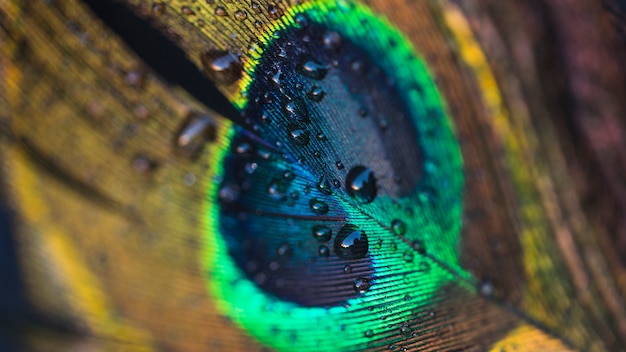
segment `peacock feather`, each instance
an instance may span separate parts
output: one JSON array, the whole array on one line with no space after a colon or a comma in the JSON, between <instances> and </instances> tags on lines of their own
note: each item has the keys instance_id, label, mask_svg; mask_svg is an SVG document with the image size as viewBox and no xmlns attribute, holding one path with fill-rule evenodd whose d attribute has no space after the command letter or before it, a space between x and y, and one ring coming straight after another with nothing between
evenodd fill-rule
<instances>
[{"instance_id":1,"label":"peacock feather","mask_svg":"<svg viewBox=\"0 0 626 352\"><path fill-rule=\"evenodd\" d=\"M618 2L578 0L420 0L292 0L35 1L0 1L0 225L2 230L0 350L51 351L364 351L618 351L626 349L626 175L624 29Z\"/></svg>"}]
</instances>

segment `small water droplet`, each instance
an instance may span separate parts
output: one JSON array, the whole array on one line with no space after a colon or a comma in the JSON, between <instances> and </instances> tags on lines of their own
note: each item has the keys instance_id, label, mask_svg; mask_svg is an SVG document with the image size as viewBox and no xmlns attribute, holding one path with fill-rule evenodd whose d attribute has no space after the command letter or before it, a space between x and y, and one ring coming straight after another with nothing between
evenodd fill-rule
<instances>
[{"instance_id":1,"label":"small water droplet","mask_svg":"<svg viewBox=\"0 0 626 352\"><path fill-rule=\"evenodd\" d=\"M308 18L302 13L298 13L294 18L295 23L297 24L299 28L303 28L308 27L309 23Z\"/></svg>"},{"instance_id":2,"label":"small water droplet","mask_svg":"<svg viewBox=\"0 0 626 352\"><path fill-rule=\"evenodd\" d=\"M137 173L143 174L147 174L156 168L156 163L152 160L146 156L142 155L139 156L135 157L132 164L134 169Z\"/></svg>"},{"instance_id":3,"label":"small water droplet","mask_svg":"<svg viewBox=\"0 0 626 352\"><path fill-rule=\"evenodd\" d=\"M217 16L223 17L228 16L228 14L226 10L223 6L217 6L214 11L214 14Z\"/></svg>"},{"instance_id":4,"label":"small water droplet","mask_svg":"<svg viewBox=\"0 0 626 352\"><path fill-rule=\"evenodd\" d=\"M325 242L330 240L332 236L332 231L329 227L322 225L317 225L312 228L312 234L315 239L322 242Z\"/></svg>"},{"instance_id":5,"label":"small water droplet","mask_svg":"<svg viewBox=\"0 0 626 352\"><path fill-rule=\"evenodd\" d=\"M283 10L278 7L274 5L268 5L268 10L267 8L268 14L268 16L272 19L277 19L283 15Z\"/></svg>"},{"instance_id":6,"label":"small water droplet","mask_svg":"<svg viewBox=\"0 0 626 352\"><path fill-rule=\"evenodd\" d=\"M365 257L368 251L368 238L364 231L353 225L348 224L343 226L338 233L335 239L334 245L335 253L340 257L344 259L359 259Z\"/></svg>"},{"instance_id":7,"label":"small water droplet","mask_svg":"<svg viewBox=\"0 0 626 352\"><path fill-rule=\"evenodd\" d=\"M316 186L317 186L317 189L323 194L327 195L331 195L332 193L332 189L331 189L329 181L324 177L321 177Z\"/></svg>"},{"instance_id":8,"label":"small water droplet","mask_svg":"<svg viewBox=\"0 0 626 352\"><path fill-rule=\"evenodd\" d=\"M247 17L247 12L243 10L237 10L235 13L235 18L242 21L246 19Z\"/></svg>"},{"instance_id":9,"label":"small water droplet","mask_svg":"<svg viewBox=\"0 0 626 352\"><path fill-rule=\"evenodd\" d=\"M251 154L254 150L254 147L250 144L246 142L242 142L235 147L235 152L240 155L247 155Z\"/></svg>"},{"instance_id":10,"label":"small water droplet","mask_svg":"<svg viewBox=\"0 0 626 352\"><path fill-rule=\"evenodd\" d=\"M479 290L480 294L484 296L490 296L493 294L494 290L494 288L492 282L489 280L484 280L480 283Z\"/></svg>"},{"instance_id":11,"label":"small water droplet","mask_svg":"<svg viewBox=\"0 0 626 352\"><path fill-rule=\"evenodd\" d=\"M182 155L189 158L193 158L198 155L204 145L209 141L213 141L215 138L215 125L211 117L207 115L191 115L181 127L176 136L175 144L177 152Z\"/></svg>"},{"instance_id":12,"label":"small water droplet","mask_svg":"<svg viewBox=\"0 0 626 352\"><path fill-rule=\"evenodd\" d=\"M297 71L303 75L310 78L317 80L321 80L327 75L328 67L314 60L308 58L300 61L297 67Z\"/></svg>"},{"instance_id":13,"label":"small water droplet","mask_svg":"<svg viewBox=\"0 0 626 352\"><path fill-rule=\"evenodd\" d=\"M335 163L337 168L340 170L344 169L345 166L344 165L341 161L338 161Z\"/></svg>"},{"instance_id":14,"label":"small water droplet","mask_svg":"<svg viewBox=\"0 0 626 352\"><path fill-rule=\"evenodd\" d=\"M289 100L284 103L283 107L285 112L286 112L290 119L305 123L309 121L308 112L304 103L300 100Z\"/></svg>"},{"instance_id":15,"label":"small water droplet","mask_svg":"<svg viewBox=\"0 0 626 352\"><path fill-rule=\"evenodd\" d=\"M238 200L240 195L240 189L238 185L230 183L226 183L221 185L221 187L218 193L218 196L222 201L230 203L234 202Z\"/></svg>"},{"instance_id":16,"label":"small water droplet","mask_svg":"<svg viewBox=\"0 0 626 352\"><path fill-rule=\"evenodd\" d=\"M308 144L310 139L310 133L301 127L293 125L289 127L289 135L292 142L297 145L301 145L303 146Z\"/></svg>"},{"instance_id":17,"label":"small water droplet","mask_svg":"<svg viewBox=\"0 0 626 352\"><path fill-rule=\"evenodd\" d=\"M290 256L293 254L291 246L287 243L282 243L277 249L277 255L285 257Z\"/></svg>"},{"instance_id":18,"label":"small water droplet","mask_svg":"<svg viewBox=\"0 0 626 352\"><path fill-rule=\"evenodd\" d=\"M330 253L330 249L326 246L324 245L320 245L318 249L318 254L322 257L329 257Z\"/></svg>"},{"instance_id":19,"label":"small water droplet","mask_svg":"<svg viewBox=\"0 0 626 352\"><path fill-rule=\"evenodd\" d=\"M188 16L195 15L195 12L188 6L183 6L181 9L181 10L183 14Z\"/></svg>"},{"instance_id":20,"label":"small water droplet","mask_svg":"<svg viewBox=\"0 0 626 352\"><path fill-rule=\"evenodd\" d=\"M354 280L354 285L353 285L355 292L359 293L363 293L367 292L370 288L371 285L369 280L365 278L358 278Z\"/></svg>"},{"instance_id":21,"label":"small water droplet","mask_svg":"<svg viewBox=\"0 0 626 352\"><path fill-rule=\"evenodd\" d=\"M374 334L372 330L370 329L368 330L366 330L364 334L365 337L370 338L374 336Z\"/></svg>"},{"instance_id":22,"label":"small water droplet","mask_svg":"<svg viewBox=\"0 0 626 352\"><path fill-rule=\"evenodd\" d=\"M336 188L340 188L341 186L340 181L336 179L333 179L333 186Z\"/></svg>"},{"instance_id":23,"label":"small water droplet","mask_svg":"<svg viewBox=\"0 0 626 352\"><path fill-rule=\"evenodd\" d=\"M257 28L261 28L263 25L263 23L261 21L257 20L254 23L255 27Z\"/></svg>"},{"instance_id":24,"label":"small water droplet","mask_svg":"<svg viewBox=\"0 0 626 352\"><path fill-rule=\"evenodd\" d=\"M261 6L256 2L251 2L251 7L253 11L254 9L254 11L259 13L263 10L261 10Z\"/></svg>"},{"instance_id":25,"label":"small water droplet","mask_svg":"<svg viewBox=\"0 0 626 352\"><path fill-rule=\"evenodd\" d=\"M345 274L346 272L347 274L352 273L352 269L353 270L351 266L349 265L345 265L343 270Z\"/></svg>"},{"instance_id":26,"label":"small water droplet","mask_svg":"<svg viewBox=\"0 0 626 352\"><path fill-rule=\"evenodd\" d=\"M365 107L361 107L357 109L357 114L361 117L365 118L367 115L367 109Z\"/></svg>"},{"instance_id":27,"label":"small water droplet","mask_svg":"<svg viewBox=\"0 0 626 352\"><path fill-rule=\"evenodd\" d=\"M419 240L415 240L414 242L413 240L412 246L417 252L421 254L425 254L426 252L426 248L423 242Z\"/></svg>"},{"instance_id":28,"label":"small water droplet","mask_svg":"<svg viewBox=\"0 0 626 352\"><path fill-rule=\"evenodd\" d=\"M287 186L283 180L275 179L270 182L270 183L267 190L270 197L275 200L285 200L287 196L286 194L287 190Z\"/></svg>"},{"instance_id":29,"label":"small water droplet","mask_svg":"<svg viewBox=\"0 0 626 352\"><path fill-rule=\"evenodd\" d=\"M409 250L408 250L404 252L403 258L407 263L413 262L414 258L413 252Z\"/></svg>"},{"instance_id":30,"label":"small water droplet","mask_svg":"<svg viewBox=\"0 0 626 352\"><path fill-rule=\"evenodd\" d=\"M245 170L247 174L253 174L256 169L258 168L258 164L254 162L250 162L245 164Z\"/></svg>"},{"instance_id":31,"label":"small water droplet","mask_svg":"<svg viewBox=\"0 0 626 352\"><path fill-rule=\"evenodd\" d=\"M124 77L126 83L131 86L136 88L140 88L144 85L146 77L146 73L141 69L130 70Z\"/></svg>"},{"instance_id":32,"label":"small water droplet","mask_svg":"<svg viewBox=\"0 0 626 352\"><path fill-rule=\"evenodd\" d=\"M283 178L287 180L293 180L295 178L295 174L291 171L289 170L287 170L283 172Z\"/></svg>"},{"instance_id":33,"label":"small water droplet","mask_svg":"<svg viewBox=\"0 0 626 352\"><path fill-rule=\"evenodd\" d=\"M402 220L396 219L392 221L391 226L393 232L397 235L401 236L405 234L407 229L406 225Z\"/></svg>"},{"instance_id":34,"label":"small water droplet","mask_svg":"<svg viewBox=\"0 0 626 352\"><path fill-rule=\"evenodd\" d=\"M326 141L327 139L326 135L323 133L318 133L316 137L319 141Z\"/></svg>"},{"instance_id":35,"label":"small water droplet","mask_svg":"<svg viewBox=\"0 0 626 352\"><path fill-rule=\"evenodd\" d=\"M164 4L162 3L157 3L153 5L152 9L152 13L157 16L162 16L165 11L166 8Z\"/></svg>"},{"instance_id":36,"label":"small water droplet","mask_svg":"<svg viewBox=\"0 0 626 352\"><path fill-rule=\"evenodd\" d=\"M309 201L309 204L310 208L315 214L322 215L328 213L329 209L328 205L326 203L315 198L314 198Z\"/></svg>"},{"instance_id":37,"label":"small water droplet","mask_svg":"<svg viewBox=\"0 0 626 352\"><path fill-rule=\"evenodd\" d=\"M323 98L325 94L325 93L321 88L317 86L313 86L309 92L307 93L307 97L311 100L316 102L320 102Z\"/></svg>"},{"instance_id":38,"label":"small water droplet","mask_svg":"<svg viewBox=\"0 0 626 352\"><path fill-rule=\"evenodd\" d=\"M223 51L215 50L202 53L201 56L201 62L204 69L204 73L212 80L219 84L230 84L235 82L241 77L242 71L242 66L237 56L229 51Z\"/></svg>"},{"instance_id":39,"label":"small water droplet","mask_svg":"<svg viewBox=\"0 0 626 352\"><path fill-rule=\"evenodd\" d=\"M376 181L373 173L371 169L363 166L355 166L349 171L345 182L347 191L350 196L362 203L369 203L373 201L377 192Z\"/></svg>"},{"instance_id":40,"label":"small water droplet","mask_svg":"<svg viewBox=\"0 0 626 352\"><path fill-rule=\"evenodd\" d=\"M350 66L352 70L359 73L363 73L365 67L363 61L355 59L351 62Z\"/></svg>"},{"instance_id":41,"label":"small water droplet","mask_svg":"<svg viewBox=\"0 0 626 352\"><path fill-rule=\"evenodd\" d=\"M332 31L328 32L326 32L323 37L323 44L326 49L337 51L341 46L342 39L340 35L336 32Z\"/></svg>"}]
</instances>

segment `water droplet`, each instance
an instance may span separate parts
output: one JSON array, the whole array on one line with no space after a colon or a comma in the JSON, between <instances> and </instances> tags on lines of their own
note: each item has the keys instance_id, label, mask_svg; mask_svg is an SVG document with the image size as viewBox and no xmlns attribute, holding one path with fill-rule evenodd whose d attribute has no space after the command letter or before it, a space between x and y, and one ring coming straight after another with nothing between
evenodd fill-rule
<instances>
[{"instance_id":1,"label":"water droplet","mask_svg":"<svg viewBox=\"0 0 626 352\"><path fill-rule=\"evenodd\" d=\"M152 9L152 13L157 16L162 16L165 11L166 8L164 4L162 3L157 3L153 5Z\"/></svg>"},{"instance_id":2,"label":"water droplet","mask_svg":"<svg viewBox=\"0 0 626 352\"><path fill-rule=\"evenodd\" d=\"M320 245L318 249L318 254L322 257L329 257L330 253L330 249L326 246L324 245Z\"/></svg>"},{"instance_id":3,"label":"water droplet","mask_svg":"<svg viewBox=\"0 0 626 352\"><path fill-rule=\"evenodd\" d=\"M336 179L333 179L333 186L336 188L340 188L341 186L340 181Z\"/></svg>"},{"instance_id":4,"label":"water droplet","mask_svg":"<svg viewBox=\"0 0 626 352\"><path fill-rule=\"evenodd\" d=\"M368 251L368 238L364 231L353 225L348 224L343 226L340 230L335 239L334 245L335 253L340 257L344 259L357 259L365 257Z\"/></svg>"},{"instance_id":5,"label":"water droplet","mask_svg":"<svg viewBox=\"0 0 626 352\"><path fill-rule=\"evenodd\" d=\"M230 183L226 183L221 185L221 187L218 193L218 196L222 201L231 203L237 201L239 198L240 194L240 190L238 185Z\"/></svg>"},{"instance_id":6,"label":"water droplet","mask_svg":"<svg viewBox=\"0 0 626 352\"><path fill-rule=\"evenodd\" d=\"M297 145L306 145L309 143L310 137L310 133L304 129L298 126L293 125L289 127L289 135L291 139L292 142Z\"/></svg>"},{"instance_id":7,"label":"water droplet","mask_svg":"<svg viewBox=\"0 0 626 352\"><path fill-rule=\"evenodd\" d=\"M286 194L287 188L286 184L283 180L275 179L273 180L272 180L268 187L268 192L270 197L275 200L285 200L287 196Z\"/></svg>"},{"instance_id":8,"label":"water droplet","mask_svg":"<svg viewBox=\"0 0 626 352\"><path fill-rule=\"evenodd\" d=\"M370 288L370 283L368 279L364 278L358 278L354 280L354 285L353 285L355 292L359 293L363 293L367 292Z\"/></svg>"},{"instance_id":9,"label":"water droplet","mask_svg":"<svg viewBox=\"0 0 626 352\"><path fill-rule=\"evenodd\" d=\"M313 156L317 158L320 158L322 155L320 151L317 150L313 152Z\"/></svg>"},{"instance_id":10,"label":"water droplet","mask_svg":"<svg viewBox=\"0 0 626 352\"><path fill-rule=\"evenodd\" d=\"M407 323L402 323L400 327L400 332L403 334L409 334L411 331Z\"/></svg>"},{"instance_id":11,"label":"water droplet","mask_svg":"<svg viewBox=\"0 0 626 352\"><path fill-rule=\"evenodd\" d=\"M305 59L300 62L297 67L298 72L305 76L316 80L320 80L324 78L328 71L328 67L314 60L310 59Z\"/></svg>"},{"instance_id":12,"label":"water droplet","mask_svg":"<svg viewBox=\"0 0 626 352\"><path fill-rule=\"evenodd\" d=\"M269 5L268 8L268 16L272 19L277 19L283 15L283 10L278 7L274 5Z\"/></svg>"},{"instance_id":13,"label":"water droplet","mask_svg":"<svg viewBox=\"0 0 626 352\"><path fill-rule=\"evenodd\" d=\"M285 256L289 256L293 255L291 246L287 243L282 243L277 249L277 254L280 256L287 257Z\"/></svg>"},{"instance_id":14,"label":"water droplet","mask_svg":"<svg viewBox=\"0 0 626 352\"><path fill-rule=\"evenodd\" d=\"M329 227L322 225L317 225L312 228L312 234L315 239L322 242L325 242L330 240L332 236L332 231Z\"/></svg>"},{"instance_id":15,"label":"water droplet","mask_svg":"<svg viewBox=\"0 0 626 352\"><path fill-rule=\"evenodd\" d=\"M254 162L250 162L245 164L245 170L247 174L253 174L256 169L258 168L258 164Z\"/></svg>"},{"instance_id":16,"label":"water droplet","mask_svg":"<svg viewBox=\"0 0 626 352\"><path fill-rule=\"evenodd\" d=\"M404 252L403 258L407 263L413 262L414 258L414 255L412 251L408 250Z\"/></svg>"},{"instance_id":17,"label":"water droplet","mask_svg":"<svg viewBox=\"0 0 626 352\"><path fill-rule=\"evenodd\" d=\"M241 77L242 71L242 66L237 56L230 52L226 51L213 50L201 54L201 62L204 69L204 73L212 80L219 84L230 84L235 82Z\"/></svg>"},{"instance_id":18,"label":"water droplet","mask_svg":"<svg viewBox=\"0 0 626 352\"><path fill-rule=\"evenodd\" d=\"M283 172L283 178L285 178L287 180L293 180L295 178L295 174L291 171L288 170Z\"/></svg>"},{"instance_id":19,"label":"water droplet","mask_svg":"<svg viewBox=\"0 0 626 352\"><path fill-rule=\"evenodd\" d=\"M289 100L284 103L283 107L290 119L295 120L301 122L308 122L309 120L308 116L308 112L305 106L302 101L298 100Z\"/></svg>"},{"instance_id":20,"label":"water droplet","mask_svg":"<svg viewBox=\"0 0 626 352\"><path fill-rule=\"evenodd\" d=\"M326 141L327 139L326 135L323 133L318 133L316 137L319 141Z\"/></svg>"},{"instance_id":21,"label":"water droplet","mask_svg":"<svg viewBox=\"0 0 626 352\"><path fill-rule=\"evenodd\" d=\"M259 13L261 12L261 6L256 2L251 2L251 8L255 11Z\"/></svg>"},{"instance_id":22,"label":"water droplet","mask_svg":"<svg viewBox=\"0 0 626 352\"><path fill-rule=\"evenodd\" d=\"M402 221L398 219L396 219L392 221L391 226L392 230L394 233L395 234L401 236L405 234L407 229L406 226L406 224Z\"/></svg>"},{"instance_id":23,"label":"water droplet","mask_svg":"<svg viewBox=\"0 0 626 352\"><path fill-rule=\"evenodd\" d=\"M341 36L336 32L332 31L330 32L326 32L323 37L323 44L326 49L337 51L341 46L342 39Z\"/></svg>"},{"instance_id":24,"label":"water droplet","mask_svg":"<svg viewBox=\"0 0 626 352\"><path fill-rule=\"evenodd\" d=\"M490 296L493 294L494 290L494 288L492 282L489 280L484 280L480 283L479 290L480 294L484 296Z\"/></svg>"},{"instance_id":25,"label":"water droplet","mask_svg":"<svg viewBox=\"0 0 626 352\"><path fill-rule=\"evenodd\" d=\"M294 18L295 23L300 27L298 28L303 28L308 27L309 22L307 17L303 14L302 13L298 13Z\"/></svg>"},{"instance_id":26,"label":"water droplet","mask_svg":"<svg viewBox=\"0 0 626 352\"><path fill-rule=\"evenodd\" d=\"M138 173L143 174L147 174L151 171L155 169L156 165L156 163L152 160L146 156L141 155L136 157L135 157L132 164L133 165L133 169Z\"/></svg>"},{"instance_id":27,"label":"water droplet","mask_svg":"<svg viewBox=\"0 0 626 352\"><path fill-rule=\"evenodd\" d=\"M315 198L314 198L309 201L309 204L310 208L315 214L322 215L328 213L329 209L328 205L326 203Z\"/></svg>"},{"instance_id":28,"label":"water droplet","mask_svg":"<svg viewBox=\"0 0 626 352\"><path fill-rule=\"evenodd\" d=\"M329 181L324 177L321 177L316 186L317 186L317 189L322 193L326 195L331 195L332 193L332 189L331 189Z\"/></svg>"},{"instance_id":29,"label":"water droplet","mask_svg":"<svg viewBox=\"0 0 626 352\"><path fill-rule=\"evenodd\" d=\"M250 144L246 142L242 142L235 147L235 152L240 155L247 155L253 152L254 151L254 147Z\"/></svg>"},{"instance_id":30,"label":"water droplet","mask_svg":"<svg viewBox=\"0 0 626 352\"><path fill-rule=\"evenodd\" d=\"M361 117L365 118L367 115L367 109L365 107L361 107L357 109L357 114Z\"/></svg>"},{"instance_id":31,"label":"water droplet","mask_svg":"<svg viewBox=\"0 0 626 352\"><path fill-rule=\"evenodd\" d=\"M206 142L215 140L216 129L212 118L207 115L191 115L181 127L176 136L175 145L178 153L184 156L191 158L197 156Z\"/></svg>"},{"instance_id":32,"label":"water droplet","mask_svg":"<svg viewBox=\"0 0 626 352\"><path fill-rule=\"evenodd\" d=\"M214 14L217 16L223 17L228 16L228 14L226 10L223 6L217 6L214 11Z\"/></svg>"},{"instance_id":33,"label":"water droplet","mask_svg":"<svg viewBox=\"0 0 626 352\"><path fill-rule=\"evenodd\" d=\"M425 254L426 252L426 248L423 242L419 240L415 240L414 242L413 240L412 246L417 252L421 254Z\"/></svg>"},{"instance_id":34,"label":"water droplet","mask_svg":"<svg viewBox=\"0 0 626 352\"><path fill-rule=\"evenodd\" d=\"M183 14L188 16L193 15L195 15L195 13L191 8L187 6L183 6L181 9L181 10Z\"/></svg>"},{"instance_id":35,"label":"water droplet","mask_svg":"<svg viewBox=\"0 0 626 352\"><path fill-rule=\"evenodd\" d=\"M355 166L349 171L345 182L347 191L350 196L362 203L369 203L373 201L377 193L376 182L374 175L371 169L363 166Z\"/></svg>"},{"instance_id":36,"label":"water droplet","mask_svg":"<svg viewBox=\"0 0 626 352\"><path fill-rule=\"evenodd\" d=\"M366 330L364 334L365 337L370 338L374 336L374 334L372 330L370 329L368 330Z\"/></svg>"},{"instance_id":37,"label":"water droplet","mask_svg":"<svg viewBox=\"0 0 626 352\"><path fill-rule=\"evenodd\" d=\"M356 72L362 73L364 70L364 65L363 61L359 60L353 60L350 65L351 69Z\"/></svg>"},{"instance_id":38,"label":"water droplet","mask_svg":"<svg viewBox=\"0 0 626 352\"><path fill-rule=\"evenodd\" d=\"M261 28L263 25L263 23L261 21L257 20L254 23L255 27L257 28Z\"/></svg>"},{"instance_id":39,"label":"water droplet","mask_svg":"<svg viewBox=\"0 0 626 352\"><path fill-rule=\"evenodd\" d=\"M344 169L345 166L344 165L341 161L338 161L335 163L337 168L340 170Z\"/></svg>"},{"instance_id":40,"label":"water droplet","mask_svg":"<svg viewBox=\"0 0 626 352\"><path fill-rule=\"evenodd\" d=\"M131 86L136 88L140 88L144 85L146 77L146 73L141 69L137 69L130 71L126 74L124 78L126 83Z\"/></svg>"},{"instance_id":41,"label":"water droplet","mask_svg":"<svg viewBox=\"0 0 626 352\"><path fill-rule=\"evenodd\" d=\"M348 274L351 273L352 273L352 267L349 265L345 265L343 270L345 274L346 273Z\"/></svg>"},{"instance_id":42,"label":"water droplet","mask_svg":"<svg viewBox=\"0 0 626 352\"><path fill-rule=\"evenodd\" d=\"M150 112L146 106L142 104L139 104L134 107L133 112L136 117L142 120L148 119L150 116Z\"/></svg>"},{"instance_id":43,"label":"water droplet","mask_svg":"<svg viewBox=\"0 0 626 352\"><path fill-rule=\"evenodd\" d=\"M313 86L309 92L307 93L307 97L311 100L316 102L320 102L323 98L325 94L325 93L321 88L317 86Z\"/></svg>"},{"instance_id":44,"label":"water droplet","mask_svg":"<svg viewBox=\"0 0 626 352\"><path fill-rule=\"evenodd\" d=\"M242 21L246 19L247 18L247 14L246 11L242 10L237 10L235 13L235 18Z\"/></svg>"}]
</instances>

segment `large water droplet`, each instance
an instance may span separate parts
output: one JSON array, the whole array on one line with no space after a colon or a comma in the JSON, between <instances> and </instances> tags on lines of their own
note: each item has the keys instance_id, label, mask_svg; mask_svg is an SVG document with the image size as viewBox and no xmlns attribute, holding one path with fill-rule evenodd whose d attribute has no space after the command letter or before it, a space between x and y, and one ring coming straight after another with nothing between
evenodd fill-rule
<instances>
[{"instance_id":1,"label":"large water droplet","mask_svg":"<svg viewBox=\"0 0 626 352\"><path fill-rule=\"evenodd\" d=\"M356 226L348 224L343 226L340 230L335 239L334 245L335 253L340 257L344 259L357 259L365 257L368 251L368 239L366 234Z\"/></svg>"},{"instance_id":2,"label":"large water droplet","mask_svg":"<svg viewBox=\"0 0 626 352\"><path fill-rule=\"evenodd\" d=\"M377 193L376 182L374 175L371 169L363 166L354 166L348 173L345 183L348 194L362 203L369 203L373 201Z\"/></svg>"},{"instance_id":3,"label":"large water droplet","mask_svg":"<svg viewBox=\"0 0 626 352\"><path fill-rule=\"evenodd\" d=\"M364 334L366 336L364 337L370 338L374 336L374 334L372 330L370 329L368 330L366 330Z\"/></svg>"},{"instance_id":4,"label":"large water droplet","mask_svg":"<svg viewBox=\"0 0 626 352\"><path fill-rule=\"evenodd\" d=\"M310 209L316 214L320 215L324 215L325 214L329 211L329 207L326 203L315 198L314 198L309 201L309 203Z\"/></svg>"},{"instance_id":5,"label":"large water droplet","mask_svg":"<svg viewBox=\"0 0 626 352\"><path fill-rule=\"evenodd\" d=\"M306 145L309 143L310 137L310 133L304 129L298 126L293 125L289 127L289 135L292 142L297 145Z\"/></svg>"},{"instance_id":6,"label":"large water droplet","mask_svg":"<svg viewBox=\"0 0 626 352\"><path fill-rule=\"evenodd\" d=\"M228 84L233 83L241 77L242 71L242 66L237 56L230 52L226 51L213 50L201 54L201 62L205 73L210 79L219 84Z\"/></svg>"},{"instance_id":7,"label":"large water droplet","mask_svg":"<svg viewBox=\"0 0 626 352\"><path fill-rule=\"evenodd\" d=\"M354 280L354 288L355 292L359 293L363 293L367 292L370 288L370 283L368 279L364 278L358 278Z\"/></svg>"},{"instance_id":8,"label":"large water droplet","mask_svg":"<svg viewBox=\"0 0 626 352\"><path fill-rule=\"evenodd\" d=\"M316 80L320 80L324 78L328 71L328 67L314 60L310 59L304 59L298 64L297 68L298 72L308 77Z\"/></svg>"},{"instance_id":9,"label":"large water droplet","mask_svg":"<svg viewBox=\"0 0 626 352\"><path fill-rule=\"evenodd\" d=\"M332 236L332 231L329 227L322 225L317 225L312 228L312 234L315 239L322 242L325 242L330 240Z\"/></svg>"}]
</instances>

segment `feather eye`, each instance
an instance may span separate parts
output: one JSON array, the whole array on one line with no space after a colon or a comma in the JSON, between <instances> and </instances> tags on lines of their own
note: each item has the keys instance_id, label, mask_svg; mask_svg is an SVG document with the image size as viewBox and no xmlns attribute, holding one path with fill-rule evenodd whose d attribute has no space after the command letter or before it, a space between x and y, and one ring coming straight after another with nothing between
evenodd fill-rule
<instances>
[{"instance_id":1,"label":"feather eye","mask_svg":"<svg viewBox=\"0 0 626 352\"><path fill-rule=\"evenodd\" d=\"M620 137L605 142L615 148L581 147L567 129L585 124L580 111L568 115L555 96L568 83L568 98L595 111L601 127L615 121L611 112L625 110L608 90L623 92L624 87L614 82L624 71L612 64L621 57L607 30L588 27L608 16L586 0L566 8L581 18L577 26L556 15L556 8L534 2L382 1L126 1L129 9L153 22L155 29L123 32L121 22L143 22L118 6L94 1L11 2L0 4L1 71L0 152L2 156L1 189L11 217L24 293L33 308L18 330L27 349L164 350L450 350L620 350L626 320L623 285L616 278L624 271L611 244L611 224L585 206L587 188L601 181L579 181L583 163L598 163L606 177L620 173L593 152L599 150L619 161ZM542 26L577 35L579 49L604 57L605 71L579 68L575 59L562 59L580 70L562 73L551 60L571 51L566 44L540 37L549 31ZM159 29L187 54L188 60L169 54L176 49L144 43L148 35ZM615 181L600 204L619 213L621 181ZM600 74L593 89L581 83L580 72Z\"/></svg>"}]
</instances>

